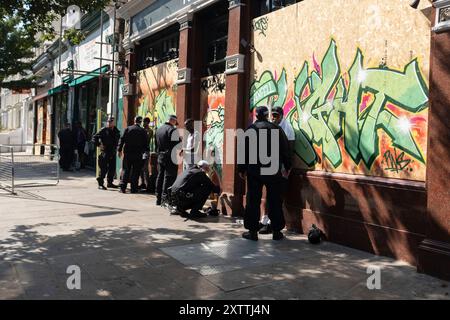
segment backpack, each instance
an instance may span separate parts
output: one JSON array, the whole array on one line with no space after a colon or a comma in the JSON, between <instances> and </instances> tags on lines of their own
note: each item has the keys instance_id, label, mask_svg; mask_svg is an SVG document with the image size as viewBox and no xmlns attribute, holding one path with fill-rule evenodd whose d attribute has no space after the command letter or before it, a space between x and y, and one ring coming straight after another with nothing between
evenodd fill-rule
<instances>
[{"instance_id":1,"label":"backpack","mask_svg":"<svg viewBox=\"0 0 450 320\"><path fill-rule=\"evenodd\" d=\"M314 223L308 233L308 239L311 244L318 244L322 241L321 240L323 234L321 230L320 230Z\"/></svg>"}]
</instances>

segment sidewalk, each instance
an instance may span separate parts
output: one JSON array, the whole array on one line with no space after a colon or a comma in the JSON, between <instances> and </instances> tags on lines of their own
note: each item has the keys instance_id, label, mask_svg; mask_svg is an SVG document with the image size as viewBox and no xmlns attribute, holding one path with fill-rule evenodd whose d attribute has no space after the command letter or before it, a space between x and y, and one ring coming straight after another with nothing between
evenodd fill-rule
<instances>
[{"instance_id":1,"label":"sidewalk","mask_svg":"<svg viewBox=\"0 0 450 320\"><path fill-rule=\"evenodd\" d=\"M279 242L272 241L270 235L261 236L257 243L240 238L244 228L233 219L226 217L208 218L196 221L170 215L167 211L155 206L155 197L143 194L121 194L116 191L98 191L92 174L82 173L63 173L59 186L19 189L17 197L0 192L0 299L273 299L449 299L449 283L416 272L415 268L404 263L330 243L323 243L317 246L310 245L304 236L287 234L287 238ZM381 290L369 290L366 285L368 265L381 267ZM81 290L68 290L66 284L69 275L66 271L69 265L78 265L81 271Z\"/></svg>"}]
</instances>

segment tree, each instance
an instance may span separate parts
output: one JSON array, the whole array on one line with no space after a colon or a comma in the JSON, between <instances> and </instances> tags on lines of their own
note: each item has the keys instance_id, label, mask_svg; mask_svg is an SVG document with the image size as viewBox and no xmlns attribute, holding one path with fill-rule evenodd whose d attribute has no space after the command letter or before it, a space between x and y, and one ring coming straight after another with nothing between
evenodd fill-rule
<instances>
[{"instance_id":1,"label":"tree","mask_svg":"<svg viewBox=\"0 0 450 320\"><path fill-rule=\"evenodd\" d=\"M31 65L31 59L34 55L33 49L37 44L33 35L25 26L20 23L21 19L16 15L12 16L7 16L0 21L0 86L15 89L19 89L16 87L24 87L32 85L32 79L27 80L23 79L18 81L8 81L8 84L3 82L10 76L19 74L23 76L26 75L26 71L30 69Z\"/></svg>"},{"instance_id":2,"label":"tree","mask_svg":"<svg viewBox=\"0 0 450 320\"><path fill-rule=\"evenodd\" d=\"M68 6L75 4L79 6L83 12L90 12L104 8L111 0L10 0L0 0L0 14L3 18L0 22L0 87L15 89L33 87L34 83L31 78L27 79L24 78L18 81L8 81L8 77L19 74L24 75L30 70L34 53L33 49L39 44L35 36L39 33L43 35L39 40L43 41L44 39L51 40L55 38L55 31L52 25L53 21L57 20L60 16L64 16Z\"/></svg>"}]
</instances>

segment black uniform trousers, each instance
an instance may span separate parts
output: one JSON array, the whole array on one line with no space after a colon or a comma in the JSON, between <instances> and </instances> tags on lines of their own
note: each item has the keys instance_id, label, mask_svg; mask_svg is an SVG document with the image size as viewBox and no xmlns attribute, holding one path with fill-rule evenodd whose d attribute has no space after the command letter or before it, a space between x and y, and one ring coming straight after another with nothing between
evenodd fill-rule
<instances>
[{"instance_id":1,"label":"black uniform trousers","mask_svg":"<svg viewBox=\"0 0 450 320\"><path fill-rule=\"evenodd\" d=\"M167 196L168 188L172 186L176 179L178 171L178 166L171 161L163 162L158 159L158 174L156 184L156 194L158 203L162 198Z\"/></svg>"},{"instance_id":2,"label":"black uniform trousers","mask_svg":"<svg viewBox=\"0 0 450 320\"><path fill-rule=\"evenodd\" d=\"M172 194L171 195L172 205L176 206L177 209L183 211L190 209L193 211L199 211L202 209L213 190L208 186L199 186L193 190L186 192L180 190Z\"/></svg>"},{"instance_id":3,"label":"black uniform trousers","mask_svg":"<svg viewBox=\"0 0 450 320\"><path fill-rule=\"evenodd\" d=\"M139 177L141 172L143 163L142 154L136 154L125 154L123 160L122 171L122 175L120 184L120 188L124 191L127 187L127 184L130 183L131 185L131 192L138 192L138 187Z\"/></svg>"},{"instance_id":4,"label":"black uniform trousers","mask_svg":"<svg viewBox=\"0 0 450 320\"><path fill-rule=\"evenodd\" d=\"M103 185L105 177L107 177L107 180L108 184L112 184L113 182L116 171L116 153L114 152L101 152L98 157L98 163L100 170L99 176L98 179L100 185Z\"/></svg>"},{"instance_id":5,"label":"black uniform trousers","mask_svg":"<svg viewBox=\"0 0 450 320\"><path fill-rule=\"evenodd\" d=\"M61 147L60 150L60 159L59 163L63 170L69 170L72 164L74 157L74 149L69 147L70 148L65 147Z\"/></svg>"},{"instance_id":6,"label":"black uniform trousers","mask_svg":"<svg viewBox=\"0 0 450 320\"><path fill-rule=\"evenodd\" d=\"M247 183L246 206L244 218L244 227L250 231L255 232L259 231L260 210L263 186L265 186L267 191L266 199L268 215L271 222L271 225L274 231L280 231L285 228L285 223L282 206L282 197L286 184L286 179L280 176L265 176L247 175Z\"/></svg>"}]
</instances>

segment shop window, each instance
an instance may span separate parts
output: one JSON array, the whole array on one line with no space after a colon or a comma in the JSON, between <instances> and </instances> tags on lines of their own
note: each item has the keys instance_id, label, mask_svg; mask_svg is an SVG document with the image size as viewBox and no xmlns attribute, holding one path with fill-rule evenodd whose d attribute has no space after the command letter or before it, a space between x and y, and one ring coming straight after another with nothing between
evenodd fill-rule
<instances>
[{"instance_id":1,"label":"shop window","mask_svg":"<svg viewBox=\"0 0 450 320\"><path fill-rule=\"evenodd\" d=\"M302 0L257 0L256 2L254 18L280 9L299 2L304 1Z\"/></svg>"},{"instance_id":2,"label":"shop window","mask_svg":"<svg viewBox=\"0 0 450 320\"><path fill-rule=\"evenodd\" d=\"M138 50L137 69L141 70L163 62L178 58L179 50L179 27L177 23L176 27L172 27L146 39L143 41Z\"/></svg>"},{"instance_id":3,"label":"shop window","mask_svg":"<svg viewBox=\"0 0 450 320\"><path fill-rule=\"evenodd\" d=\"M225 71L225 60L227 53L228 31L228 2L219 2L218 4L202 12L200 16L203 33L201 39L203 51L202 68L202 76L207 76L222 73Z\"/></svg>"}]
</instances>

